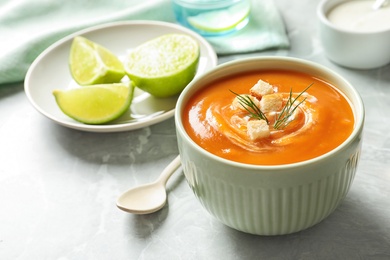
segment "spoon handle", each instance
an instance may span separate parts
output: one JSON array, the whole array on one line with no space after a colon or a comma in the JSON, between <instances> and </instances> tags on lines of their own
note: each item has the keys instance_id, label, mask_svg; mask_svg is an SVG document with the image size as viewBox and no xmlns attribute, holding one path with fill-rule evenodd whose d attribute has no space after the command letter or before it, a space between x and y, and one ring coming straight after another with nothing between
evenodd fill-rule
<instances>
[{"instance_id":1,"label":"spoon handle","mask_svg":"<svg viewBox=\"0 0 390 260\"><path fill-rule=\"evenodd\" d=\"M162 172L158 179L157 178L156 182L159 182L165 185L172 174L180 167L181 163L180 159L180 155L178 155Z\"/></svg>"}]
</instances>

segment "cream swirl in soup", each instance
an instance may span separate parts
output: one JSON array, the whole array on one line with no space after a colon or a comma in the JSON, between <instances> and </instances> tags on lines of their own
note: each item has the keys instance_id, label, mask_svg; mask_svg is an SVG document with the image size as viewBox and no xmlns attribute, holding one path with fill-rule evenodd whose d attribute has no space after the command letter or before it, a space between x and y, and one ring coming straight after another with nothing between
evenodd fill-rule
<instances>
[{"instance_id":1,"label":"cream swirl in soup","mask_svg":"<svg viewBox=\"0 0 390 260\"><path fill-rule=\"evenodd\" d=\"M289 71L269 70L236 75L219 80L210 84L198 92L191 98L186 107L183 120L186 131L195 142L206 150L223 158L239 162L262 165L274 165L298 162L314 158L332 150L342 143L351 134L354 124L354 118L352 109L346 97L330 84L320 79L306 74ZM259 108L264 110L265 120L257 118L248 110L236 101L237 97L248 95ZM298 97L293 107L297 105L282 127L276 128L275 122L290 98ZM266 95L255 97L250 94L250 89L260 81L266 82L272 86L273 92ZM272 110L267 107L275 106ZM267 98L271 103L266 103Z\"/></svg>"}]
</instances>

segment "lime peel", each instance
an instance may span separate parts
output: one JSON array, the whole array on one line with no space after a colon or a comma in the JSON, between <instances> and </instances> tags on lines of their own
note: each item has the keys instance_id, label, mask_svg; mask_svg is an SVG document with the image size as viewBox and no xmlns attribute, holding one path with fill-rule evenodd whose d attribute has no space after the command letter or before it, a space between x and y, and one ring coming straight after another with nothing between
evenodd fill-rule
<instances>
[{"instance_id":1,"label":"lime peel","mask_svg":"<svg viewBox=\"0 0 390 260\"><path fill-rule=\"evenodd\" d=\"M237 27L242 22L248 18L250 11L250 7L247 3L243 3L238 5L233 6L225 10L213 11L208 12L193 16L187 18L188 23L193 27L200 30L211 33L217 33L225 31L229 31Z\"/></svg>"},{"instance_id":2,"label":"lime peel","mask_svg":"<svg viewBox=\"0 0 390 260\"><path fill-rule=\"evenodd\" d=\"M111 51L100 45L81 36L76 36L73 40L71 47L69 59L69 64L72 77L78 84L83 86L87 85L111 83L119 83L125 74L122 62Z\"/></svg>"},{"instance_id":3,"label":"lime peel","mask_svg":"<svg viewBox=\"0 0 390 260\"><path fill-rule=\"evenodd\" d=\"M156 97L169 97L179 94L184 88L194 77L196 73L200 56L200 48L197 42L191 36L183 34L167 34L153 39L139 46L130 52L124 64L125 70L128 76L135 84L139 88L147 92Z\"/></svg>"},{"instance_id":4,"label":"lime peel","mask_svg":"<svg viewBox=\"0 0 390 260\"><path fill-rule=\"evenodd\" d=\"M103 124L116 119L122 115L128 110L133 98L134 86L131 82L129 83L99 84L64 90L54 90L53 92L56 102L63 113L77 121L87 124Z\"/></svg>"}]
</instances>

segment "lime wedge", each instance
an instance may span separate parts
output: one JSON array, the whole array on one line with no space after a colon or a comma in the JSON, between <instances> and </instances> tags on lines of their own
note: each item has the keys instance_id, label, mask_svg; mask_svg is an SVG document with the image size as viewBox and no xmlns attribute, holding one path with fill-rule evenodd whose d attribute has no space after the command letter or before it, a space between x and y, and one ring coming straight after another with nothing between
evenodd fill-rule
<instances>
[{"instance_id":1,"label":"lime wedge","mask_svg":"<svg viewBox=\"0 0 390 260\"><path fill-rule=\"evenodd\" d=\"M69 61L70 70L73 78L79 85L86 85L110 83L117 83L124 77L125 73L121 61L111 52L102 46L78 35L73 40L71 47Z\"/></svg>"},{"instance_id":2,"label":"lime wedge","mask_svg":"<svg viewBox=\"0 0 390 260\"><path fill-rule=\"evenodd\" d=\"M128 76L135 84L139 88L147 92L156 97L167 97L179 94L194 77L196 73L200 55L200 48L198 44L194 39L187 35L181 34L167 34L151 40L139 46L130 52L124 64L125 70Z\"/></svg>"},{"instance_id":3,"label":"lime wedge","mask_svg":"<svg viewBox=\"0 0 390 260\"><path fill-rule=\"evenodd\" d=\"M87 86L65 90L54 90L53 94L60 109L68 116L80 122L88 124L103 124L113 120L121 116L129 107L133 98L134 86L130 83L115 83L113 84L100 84Z\"/></svg>"},{"instance_id":4,"label":"lime wedge","mask_svg":"<svg viewBox=\"0 0 390 260\"><path fill-rule=\"evenodd\" d=\"M215 33L226 31L233 29L248 17L250 11L250 7L248 3L245 2L240 4L235 5L227 9L215 11L206 12L193 16L187 18L188 23L195 28L206 32Z\"/></svg>"}]
</instances>

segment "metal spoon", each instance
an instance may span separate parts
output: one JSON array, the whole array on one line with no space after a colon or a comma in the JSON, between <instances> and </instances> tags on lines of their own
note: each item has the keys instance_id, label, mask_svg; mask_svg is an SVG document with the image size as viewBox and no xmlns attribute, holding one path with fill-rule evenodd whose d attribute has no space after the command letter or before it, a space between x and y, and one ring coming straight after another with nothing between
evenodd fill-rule
<instances>
[{"instance_id":1,"label":"metal spoon","mask_svg":"<svg viewBox=\"0 0 390 260\"><path fill-rule=\"evenodd\" d=\"M163 208L166 203L167 199L167 195L166 191L165 186L167 182L170 177L176 170L180 165L180 156L177 156L162 172L158 179L154 183L145 184L129 190L124 193L118 198L117 203L117 207L122 210L130 213L139 214L147 214L155 212Z\"/></svg>"},{"instance_id":2,"label":"metal spoon","mask_svg":"<svg viewBox=\"0 0 390 260\"><path fill-rule=\"evenodd\" d=\"M375 0L375 2L372 7L374 10L377 10L381 8L387 4L387 0Z\"/></svg>"}]
</instances>

